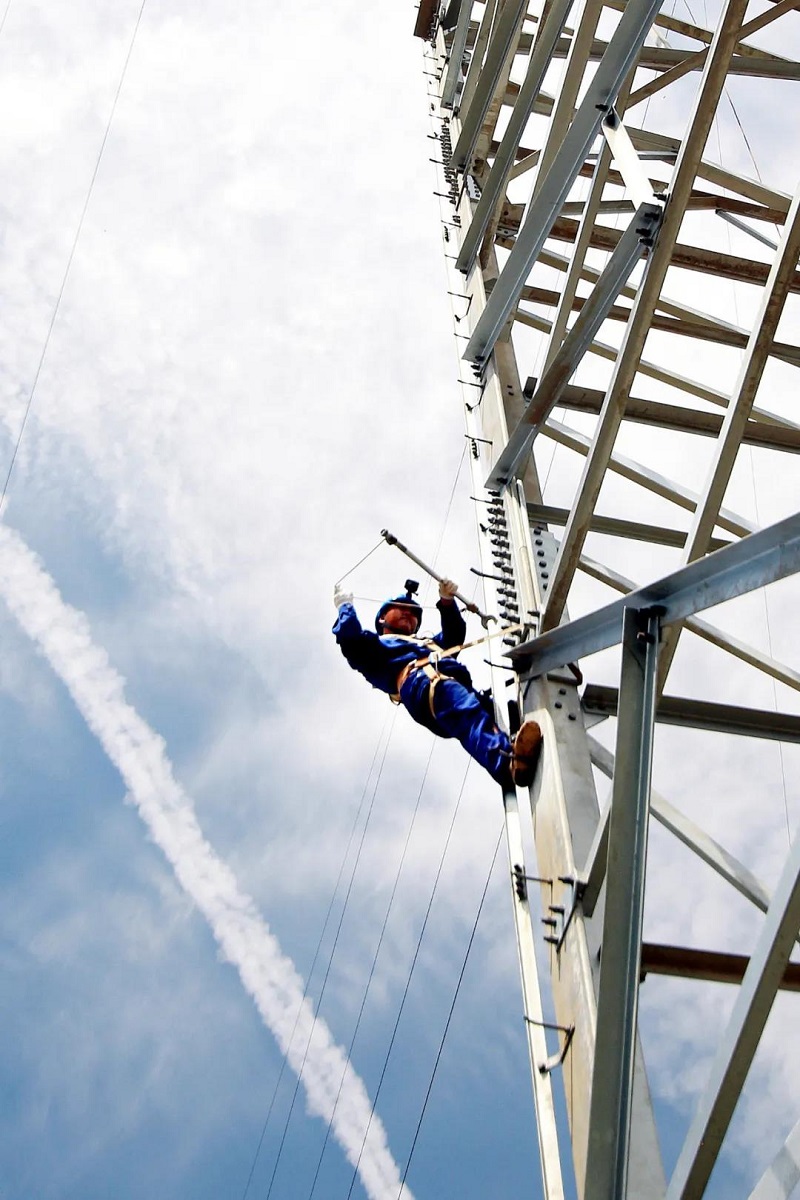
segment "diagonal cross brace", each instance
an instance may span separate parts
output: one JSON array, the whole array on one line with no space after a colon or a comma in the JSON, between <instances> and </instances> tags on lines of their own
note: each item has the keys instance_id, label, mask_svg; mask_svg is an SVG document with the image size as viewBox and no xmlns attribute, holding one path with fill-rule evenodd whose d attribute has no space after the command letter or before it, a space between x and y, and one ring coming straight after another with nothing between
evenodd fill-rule
<instances>
[{"instance_id":1,"label":"diagonal cross brace","mask_svg":"<svg viewBox=\"0 0 800 1200\"><path fill-rule=\"evenodd\" d=\"M661 6L662 0L632 0L626 8L576 114L518 234L514 247L462 356L469 361L482 362L489 356L501 331L518 301L522 288L600 128L603 118L612 106L625 78L636 59L649 29Z\"/></svg>"},{"instance_id":2,"label":"diagonal cross brace","mask_svg":"<svg viewBox=\"0 0 800 1200\"><path fill-rule=\"evenodd\" d=\"M554 0L552 5L546 6L543 26L539 29L524 81L487 179L483 182L481 196L465 234L456 262L456 269L468 274L474 262L486 231L514 163L514 158L531 111L541 88L554 48L561 34L573 0Z\"/></svg>"},{"instance_id":3,"label":"diagonal cross brace","mask_svg":"<svg viewBox=\"0 0 800 1200\"><path fill-rule=\"evenodd\" d=\"M642 204L620 239L586 303L535 392L529 405L495 463L485 485L489 488L504 487L525 464L534 440L542 425L558 402L571 377L594 339L609 311L625 285L635 265L650 248L657 233L663 211L661 206L654 202Z\"/></svg>"}]
</instances>

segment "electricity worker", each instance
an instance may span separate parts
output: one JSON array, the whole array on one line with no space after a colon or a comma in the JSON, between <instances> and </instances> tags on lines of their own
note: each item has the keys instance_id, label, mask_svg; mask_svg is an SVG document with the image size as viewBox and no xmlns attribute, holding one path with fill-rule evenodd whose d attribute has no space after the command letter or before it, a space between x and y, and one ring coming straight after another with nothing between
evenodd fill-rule
<instances>
[{"instance_id":1,"label":"electricity worker","mask_svg":"<svg viewBox=\"0 0 800 1200\"><path fill-rule=\"evenodd\" d=\"M332 630L347 662L374 687L390 695L394 702L403 704L414 720L443 738L456 738L468 753L506 790L515 785L526 788L532 783L541 747L542 735L538 723L531 719L525 720L513 741L500 729L474 689L468 669L455 658L466 634L466 624L454 598L458 588L451 580L440 581L438 606L442 631L431 639L416 638L423 612L407 582L407 593L383 602L375 617L376 633L363 629L353 606L353 596L336 585L333 598L339 614Z\"/></svg>"}]
</instances>

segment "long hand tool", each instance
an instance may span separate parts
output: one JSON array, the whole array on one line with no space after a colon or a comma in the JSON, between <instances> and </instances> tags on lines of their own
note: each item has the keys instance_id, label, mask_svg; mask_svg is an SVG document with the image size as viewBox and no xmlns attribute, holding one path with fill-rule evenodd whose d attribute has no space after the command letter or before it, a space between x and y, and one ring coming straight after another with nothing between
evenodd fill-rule
<instances>
[{"instance_id":1,"label":"long hand tool","mask_svg":"<svg viewBox=\"0 0 800 1200\"><path fill-rule=\"evenodd\" d=\"M380 532L387 544L395 546L413 562L437 582L442 582L445 577L441 575L417 556L395 536L385 529ZM497 622L497 617L482 612L475 603L469 600L457 590L454 597L462 602L466 609L479 617L483 626L487 628L490 622Z\"/></svg>"}]
</instances>

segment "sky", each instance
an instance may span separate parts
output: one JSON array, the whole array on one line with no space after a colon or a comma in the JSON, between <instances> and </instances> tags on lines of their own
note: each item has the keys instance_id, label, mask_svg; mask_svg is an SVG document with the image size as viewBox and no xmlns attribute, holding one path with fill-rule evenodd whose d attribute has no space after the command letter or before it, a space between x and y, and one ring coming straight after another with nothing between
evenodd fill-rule
<instances>
[{"instance_id":1,"label":"sky","mask_svg":"<svg viewBox=\"0 0 800 1200\"><path fill-rule=\"evenodd\" d=\"M331 637L333 583L344 576L365 618L413 572L397 551L376 545L385 526L472 592L477 555L455 349L422 60L410 3L273 8L245 0L224 14L209 5L133 0L11 1L0 18L0 289L0 462L3 479L18 445L0 526L0 797L2 804L0 1190L3 1200L120 1197L382 1197L443 1196L539 1195L536 1141L496 789L452 747L414 726L347 669ZM800 813L791 746L780 763L774 745L696 747L691 733L664 730L656 745L656 784L769 879ZM667 1158L675 1156L729 993L649 980L643 991L643 1028ZM753 939L758 919L655 829L652 836L650 932L737 947ZM776 1150L798 1113L797 1063L782 1047L792 1008L780 1001L735 1128L717 1194L756 1177L766 1144ZM752 638L789 658L790 591L780 585L767 629L757 600L739 606ZM787 498L759 462L763 521L783 513ZM730 692L771 704L771 685L727 675ZM556 504L574 469L562 453L551 479ZM677 677L720 668L704 650ZM778 373L775 404L790 402L786 373ZM755 821L751 778L764 784Z\"/></svg>"}]
</instances>

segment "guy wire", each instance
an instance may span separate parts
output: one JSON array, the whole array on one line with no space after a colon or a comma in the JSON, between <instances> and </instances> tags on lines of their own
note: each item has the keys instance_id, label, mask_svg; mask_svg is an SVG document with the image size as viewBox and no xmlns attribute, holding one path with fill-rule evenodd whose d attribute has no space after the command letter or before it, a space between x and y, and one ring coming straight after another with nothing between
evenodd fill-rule
<instances>
[{"instance_id":1,"label":"guy wire","mask_svg":"<svg viewBox=\"0 0 800 1200\"><path fill-rule=\"evenodd\" d=\"M395 710L391 716L391 722L388 736L385 743L378 773L372 792L372 796L355 858L321 988L315 1009L314 1019L298 1074L289 1110L285 1122L267 1194L267 1200L271 1194L297 1097L307 1056L325 992L354 881L359 864L378 789L380 784L388 750L392 737L396 715ZM340 878L343 871L347 855L346 851L340 871ZM373 760L373 765L377 756L380 743L380 736ZM352 829L354 833L358 817L358 813ZM359 807L359 815L363 802L363 795Z\"/></svg>"},{"instance_id":2,"label":"guy wire","mask_svg":"<svg viewBox=\"0 0 800 1200\"><path fill-rule=\"evenodd\" d=\"M347 909L354 881L355 876L360 860L361 855L368 826L372 815L373 807L385 762L386 756L394 727L394 720L396 716L396 709L392 718L392 726L384 750L378 777L376 781L370 806L366 821L362 831L361 839L346 893L342 910L340 914L339 921L330 954L320 994L317 1001L315 1013L315 1022L319 1012L330 972L332 968L333 960L337 946L342 926ZM271 1194L279 1163L281 1158L284 1145L295 1104L310 1043L309 1038L300 1068L288 1114L284 1126L278 1150L276 1161L274 1165L266 1200L268 1200ZM465 457L466 449L466 445L464 445L455 476L448 503L442 523L442 529L434 556L434 563L436 562L446 529L454 497L456 489ZM275 1092L270 1103L269 1109L256 1152L256 1153L242 1200L246 1200L247 1191L251 1183L257 1160L269 1122L275 1099L280 1081L285 1069L286 1061L287 1056L285 1054ZM343 575L336 582L340 583L351 574L377 550L384 542L383 537L374 547ZM351 843L349 842L340 870L339 877L331 902L331 907L333 903L347 856ZM333 1114L332 1112L331 1119L328 1125L322 1150L323 1155L330 1133ZM317 1165L317 1169L312 1186L312 1195L317 1179L322 1160L322 1154ZM323 926L323 932L320 938L320 942L314 960L315 964L325 930ZM380 736L378 742L373 759L373 765L377 756L380 743ZM371 765L365 786L365 793L369 780L369 775L373 769ZM341 1091L341 1084L334 1107L334 1113ZM425 777L423 777L422 786L420 791L420 795L425 782ZM353 833L358 819L358 813L354 824ZM363 1004L366 1000L366 994L362 1003L362 1012L363 1010ZM376 960L380 947L380 942L376 954ZM427 775L428 766L426 765L425 774ZM353 1036L358 1032L358 1025ZM433 745L430 752L432 756ZM419 805L419 799L418 797L417 809ZM373 962L373 972L374 970L375 962ZM367 987L367 992L369 989L369 981ZM430 762L430 756L429 754L428 765ZM295 1027L296 1029L297 1020L295 1020ZM361 804L358 811L361 812ZM369 978L372 979L372 971ZM308 983L305 990L308 991ZM363 793L362 795L362 804L363 802ZM409 830L409 838L411 831ZM387 912L387 920L389 915Z\"/></svg>"},{"instance_id":3,"label":"guy wire","mask_svg":"<svg viewBox=\"0 0 800 1200\"><path fill-rule=\"evenodd\" d=\"M435 739L429 754L411 822L401 857L383 925L362 1000L359 1013L348 1053L349 1060L359 1029L375 969L408 849L435 745ZM442 522L441 531L433 557L433 563L437 563L449 519L454 498L466 454L466 443L464 443ZM343 1077L340 1083L330 1120L326 1132L309 1195L310 1200L315 1190L332 1126L333 1116L337 1108L343 1083ZM428 579L426 583L426 595L433 580ZM374 1111L374 1100L369 1119ZM367 1138L365 1133L362 1151Z\"/></svg>"},{"instance_id":4,"label":"guy wire","mask_svg":"<svg viewBox=\"0 0 800 1200\"><path fill-rule=\"evenodd\" d=\"M0 516L1 516L10 480L17 458L20 446L30 413L32 404L63 296L101 162L129 64L147 0L142 0L111 108L95 165L73 240L62 280L53 310L15 444L13 449L0 500ZM0 28L1 32L10 4L9 0Z\"/></svg>"},{"instance_id":5,"label":"guy wire","mask_svg":"<svg viewBox=\"0 0 800 1200\"><path fill-rule=\"evenodd\" d=\"M380 546L384 544L384 540L382 537L377 544L352 567L341 576L336 582L337 586L369 558Z\"/></svg>"},{"instance_id":6,"label":"guy wire","mask_svg":"<svg viewBox=\"0 0 800 1200\"><path fill-rule=\"evenodd\" d=\"M6 6L3 15L1 20L0 18L0 35L2 34L6 21L11 4L11 0L7 0Z\"/></svg>"},{"instance_id":7,"label":"guy wire","mask_svg":"<svg viewBox=\"0 0 800 1200\"><path fill-rule=\"evenodd\" d=\"M307 996L328 925L361 814L383 737L390 719L393 728L395 713L387 713L377 741L349 836L325 918L306 983L303 995L303 1001ZM246 1200L280 1086L284 1074L300 1015L299 1008L289 1039L286 1051L283 1056L279 1073L256 1149L244 1191L241 1200ZM390 728L375 786L376 791L392 732ZM371 814L372 804L369 810L354 867L358 865L358 861L363 843L363 836ZM322 986L319 1001L323 996L330 965ZM334 949L341 927L341 917L334 941ZM352 875L347 895L352 885Z\"/></svg>"},{"instance_id":8,"label":"guy wire","mask_svg":"<svg viewBox=\"0 0 800 1200\"><path fill-rule=\"evenodd\" d=\"M448 1032L478 925L504 833L504 827L501 827L477 912L459 975L445 1026L435 1060L433 1069L402 1178L397 1200L401 1200L402 1193L411 1163L423 1121Z\"/></svg>"},{"instance_id":9,"label":"guy wire","mask_svg":"<svg viewBox=\"0 0 800 1200\"><path fill-rule=\"evenodd\" d=\"M383 922L364 991L355 1026L346 1057L349 1063L358 1033L386 931L420 805L434 750L436 746L436 740L434 735L424 771L411 821L409 826ZM332 1126L333 1118L337 1109L344 1081L343 1073L328 1124L308 1200L312 1200Z\"/></svg>"},{"instance_id":10,"label":"guy wire","mask_svg":"<svg viewBox=\"0 0 800 1200\"><path fill-rule=\"evenodd\" d=\"M366 1142L373 1114L376 1110L379 1097L407 997L441 876L462 798L472 760L468 759L467 764L447 834L425 914L414 953L380 1076L372 1103L372 1107L359 1154L354 1170L347 1198L349 1200L357 1178L358 1169Z\"/></svg>"}]
</instances>

